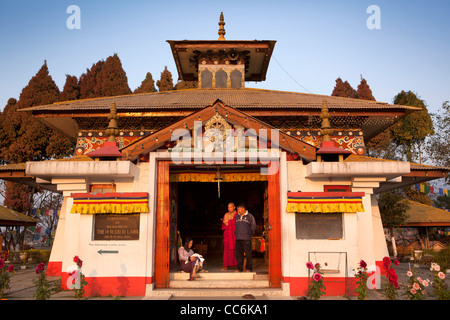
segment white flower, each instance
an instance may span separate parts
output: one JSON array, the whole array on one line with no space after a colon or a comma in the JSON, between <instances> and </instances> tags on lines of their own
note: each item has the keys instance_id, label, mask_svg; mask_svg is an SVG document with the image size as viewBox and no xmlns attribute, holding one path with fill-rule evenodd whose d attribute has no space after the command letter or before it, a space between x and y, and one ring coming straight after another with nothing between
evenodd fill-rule
<instances>
[{"instance_id":1,"label":"white flower","mask_svg":"<svg viewBox=\"0 0 450 320\"><path fill-rule=\"evenodd\" d=\"M427 280L423 280L422 284L423 284L424 287L428 287L429 283L429 281Z\"/></svg>"},{"instance_id":2,"label":"white flower","mask_svg":"<svg viewBox=\"0 0 450 320\"><path fill-rule=\"evenodd\" d=\"M437 270L439 273L440 269L440 266L436 264L434 268L436 272Z\"/></svg>"}]
</instances>

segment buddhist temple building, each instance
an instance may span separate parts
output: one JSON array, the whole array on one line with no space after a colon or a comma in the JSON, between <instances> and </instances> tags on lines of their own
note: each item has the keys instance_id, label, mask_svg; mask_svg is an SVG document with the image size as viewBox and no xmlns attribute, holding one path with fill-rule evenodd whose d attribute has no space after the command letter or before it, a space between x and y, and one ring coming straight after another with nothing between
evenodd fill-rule
<instances>
[{"instance_id":1,"label":"buddhist temple building","mask_svg":"<svg viewBox=\"0 0 450 320\"><path fill-rule=\"evenodd\" d=\"M83 259L83 272L89 285L85 287L87 295L151 296L162 295L238 295L242 292L256 295L301 296L306 294L311 275L306 262L322 263L327 295L354 295L355 278L353 272L363 258L374 272L388 252L376 196L380 192L448 176L448 168L415 165L408 162L374 159L367 156L365 145L369 140L418 108L380 102L302 93L246 88L246 82L265 81L271 57L276 48L276 40L227 40L224 18L221 14L217 40L167 40L176 65L179 80L196 81L198 88L61 102L28 108L24 111L76 141L75 155L69 159L35 162L0 168L0 178L40 186L63 194L64 198L47 274L61 276L61 285L66 290L74 255ZM255 217L257 228L252 240L255 270L247 273L220 272L223 243L221 220L229 202L245 202L248 210ZM206 257L204 279L186 282L188 275L180 272L177 249L187 236L194 238L194 247Z\"/></svg>"}]
</instances>

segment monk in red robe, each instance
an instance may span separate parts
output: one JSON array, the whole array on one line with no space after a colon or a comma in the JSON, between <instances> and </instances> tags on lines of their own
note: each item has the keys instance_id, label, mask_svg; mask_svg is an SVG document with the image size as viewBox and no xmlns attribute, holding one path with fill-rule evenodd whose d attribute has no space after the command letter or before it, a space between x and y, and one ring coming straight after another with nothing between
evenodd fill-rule
<instances>
[{"instance_id":1,"label":"monk in red robe","mask_svg":"<svg viewBox=\"0 0 450 320\"><path fill-rule=\"evenodd\" d=\"M237 212L234 203L228 203L228 212L224 216L222 220L222 230L224 230L223 236L224 234L223 242L224 246L223 261L223 268L220 270L224 271L231 267L236 267L237 263L235 253L235 225L234 218Z\"/></svg>"}]
</instances>

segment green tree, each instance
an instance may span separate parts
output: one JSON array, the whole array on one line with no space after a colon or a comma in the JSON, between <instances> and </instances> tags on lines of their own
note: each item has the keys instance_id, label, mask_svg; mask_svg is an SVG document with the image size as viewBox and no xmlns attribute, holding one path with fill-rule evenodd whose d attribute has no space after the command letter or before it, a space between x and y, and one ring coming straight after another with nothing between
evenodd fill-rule
<instances>
[{"instance_id":1,"label":"green tree","mask_svg":"<svg viewBox=\"0 0 450 320\"><path fill-rule=\"evenodd\" d=\"M98 97L98 92L96 92L96 88L97 78L100 73L104 63L103 59L92 65L91 68L86 70L86 72L81 75L79 81L80 95L80 99L93 98Z\"/></svg>"},{"instance_id":2,"label":"green tree","mask_svg":"<svg viewBox=\"0 0 450 320\"><path fill-rule=\"evenodd\" d=\"M438 196L434 202L433 201L435 207L440 208L446 210L450 210L450 197L445 195L443 196Z\"/></svg>"},{"instance_id":3,"label":"green tree","mask_svg":"<svg viewBox=\"0 0 450 320\"><path fill-rule=\"evenodd\" d=\"M140 93L148 93L157 92L157 91L155 87L155 81L154 81L151 73L149 72L148 71L145 78L141 83L141 85L137 88L135 89L133 93L137 94Z\"/></svg>"},{"instance_id":4,"label":"green tree","mask_svg":"<svg viewBox=\"0 0 450 320\"><path fill-rule=\"evenodd\" d=\"M391 131L393 142L398 146L402 148L408 162L417 161L422 164L422 154L425 150L425 141L427 137L434 134L434 129L432 119L428 112L425 102L414 93L411 91L401 91L394 99L394 104L410 106L416 107L422 109L408 115L397 123L391 127Z\"/></svg>"},{"instance_id":5,"label":"green tree","mask_svg":"<svg viewBox=\"0 0 450 320\"><path fill-rule=\"evenodd\" d=\"M443 103L442 108L438 114L434 114L432 115L436 129L435 133L431 136L429 140L426 148L429 155L435 165L441 166L450 167L450 106L449 101ZM448 176L445 180L449 181Z\"/></svg>"},{"instance_id":6,"label":"green tree","mask_svg":"<svg viewBox=\"0 0 450 320\"><path fill-rule=\"evenodd\" d=\"M379 208L382 221L383 227L389 229L391 238L394 256L397 256L397 252L394 235L394 229L397 228L404 223L407 218L408 217L406 213L409 207L407 203L404 199L403 195L393 192L385 192L380 195L378 201Z\"/></svg>"},{"instance_id":7,"label":"green tree","mask_svg":"<svg viewBox=\"0 0 450 320\"><path fill-rule=\"evenodd\" d=\"M198 83L195 81L188 81L180 80L182 81L178 81L174 88L174 90L190 89L197 88L198 88Z\"/></svg>"},{"instance_id":8,"label":"green tree","mask_svg":"<svg viewBox=\"0 0 450 320\"><path fill-rule=\"evenodd\" d=\"M80 90L77 77L76 76L66 75L66 81L63 90L60 95L59 97L59 101L61 101L78 100L80 96Z\"/></svg>"},{"instance_id":9,"label":"green tree","mask_svg":"<svg viewBox=\"0 0 450 320\"><path fill-rule=\"evenodd\" d=\"M60 95L60 91L56 84L53 80L49 73L49 72L46 60L35 76L32 77L27 86L23 88L18 101L17 106L20 109L40 105L50 104L57 101Z\"/></svg>"},{"instance_id":10,"label":"green tree","mask_svg":"<svg viewBox=\"0 0 450 320\"><path fill-rule=\"evenodd\" d=\"M357 88L357 98L359 99L370 100L375 101L375 98L373 96L372 91L367 83L367 82L361 75L361 81Z\"/></svg>"},{"instance_id":11,"label":"green tree","mask_svg":"<svg viewBox=\"0 0 450 320\"><path fill-rule=\"evenodd\" d=\"M128 85L128 80L120 59L117 54L115 54L107 58L102 67L96 78L96 84L94 88L94 93L96 97L114 96L121 95L131 94L131 91Z\"/></svg>"},{"instance_id":12,"label":"green tree","mask_svg":"<svg viewBox=\"0 0 450 320\"><path fill-rule=\"evenodd\" d=\"M158 80L156 84L157 84L158 87L160 92L173 90L174 88L172 76L171 72L167 69L167 66L165 66L165 68L163 72L161 72L161 75L160 80Z\"/></svg>"},{"instance_id":13,"label":"green tree","mask_svg":"<svg viewBox=\"0 0 450 320\"><path fill-rule=\"evenodd\" d=\"M334 96L350 98L357 98L357 94L356 90L354 90L348 82L348 81L343 82L341 78L339 76L336 80L336 84L331 95Z\"/></svg>"},{"instance_id":14,"label":"green tree","mask_svg":"<svg viewBox=\"0 0 450 320\"><path fill-rule=\"evenodd\" d=\"M47 127L26 112L20 111L20 107L22 108L53 103L59 99L59 90L48 72L47 64L45 62L40 70L31 79L28 84L21 92L19 102L14 99L9 99L0 118L1 123L0 136L0 157L2 164L10 164L21 163L29 161L38 161L69 156L73 155L74 147L74 143L68 138L58 132ZM23 212L31 208L33 196L33 189L16 183L8 182L6 185L4 204L12 209Z\"/></svg>"}]
</instances>

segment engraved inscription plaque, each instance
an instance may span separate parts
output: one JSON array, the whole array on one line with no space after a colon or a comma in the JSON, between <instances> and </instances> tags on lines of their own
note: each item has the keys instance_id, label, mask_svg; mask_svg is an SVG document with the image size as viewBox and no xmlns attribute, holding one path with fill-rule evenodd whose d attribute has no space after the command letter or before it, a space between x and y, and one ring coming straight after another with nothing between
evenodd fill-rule
<instances>
[{"instance_id":1,"label":"engraved inscription plaque","mask_svg":"<svg viewBox=\"0 0 450 320\"><path fill-rule=\"evenodd\" d=\"M343 239L343 232L342 213L316 213L312 214L296 213L296 239Z\"/></svg>"},{"instance_id":2,"label":"engraved inscription plaque","mask_svg":"<svg viewBox=\"0 0 450 320\"><path fill-rule=\"evenodd\" d=\"M93 232L93 240L139 240L140 214L116 214L118 215L110 214L104 215L94 215Z\"/></svg>"}]
</instances>

